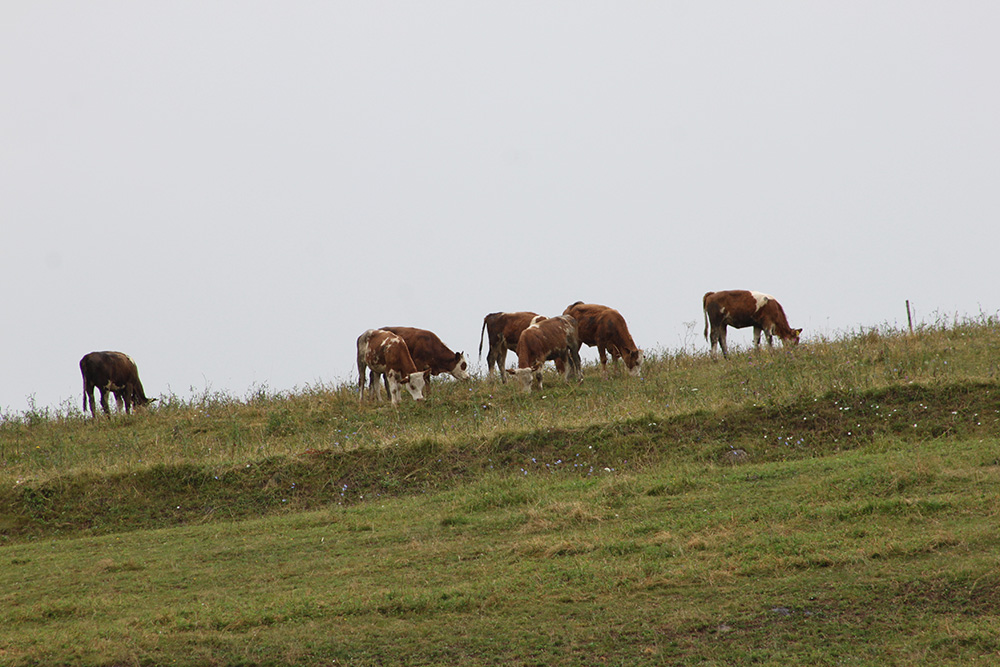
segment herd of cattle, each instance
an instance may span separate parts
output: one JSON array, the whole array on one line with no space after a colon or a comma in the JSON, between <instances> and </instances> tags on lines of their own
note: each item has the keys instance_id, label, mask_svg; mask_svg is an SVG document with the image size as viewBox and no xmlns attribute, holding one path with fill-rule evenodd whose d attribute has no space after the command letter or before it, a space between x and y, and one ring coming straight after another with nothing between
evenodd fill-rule
<instances>
[{"instance_id":1,"label":"herd of cattle","mask_svg":"<svg viewBox=\"0 0 1000 667\"><path fill-rule=\"evenodd\" d=\"M488 341L487 372L491 376L495 365L503 382L508 374L517 379L526 393L542 387L542 367L546 361L554 361L557 369L568 380L582 377L579 350L582 344L597 348L603 373L609 354L614 364L621 358L631 376L639 376L644 352L636 346L621 313L607 306L577 302L567 307L561 316L548 317L532 312L499 312L488 314L483 321L479 351L481 358L484 335ZM417 401L423 400L424 389L431 376L447 373L460 380L469 379L467 360L463 353L453 352L431 331L409 327L384 327L366 330L357 340L357 359L360 397L364 399L366 370L368 374L368 392L380 400L383 382L393 404L399 403L403 388ZM776 334L784 343L798 344L801 329L791 329L781 306L771 295L743 290L707 292L702 301L705 324L704 335L714 355L717 344L728 359L726 328L754 327L754 347L759 347L762 332L770 346ZM115 396L118 410L147 405L153 400L146 397L134 361L123 352L90 352L79 361L84 385L84 410L96 417L94 388L100 389L102 410L109 415L108 392ZM508 351L516 351L517 368L503 369Z\"/></svg>"}]
</instances>

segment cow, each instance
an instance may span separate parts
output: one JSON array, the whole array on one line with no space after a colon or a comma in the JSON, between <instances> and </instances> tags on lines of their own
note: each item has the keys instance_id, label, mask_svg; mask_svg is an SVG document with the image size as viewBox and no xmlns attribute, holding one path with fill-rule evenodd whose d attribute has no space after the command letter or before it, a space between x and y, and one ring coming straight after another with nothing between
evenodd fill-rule
<instances>
[{"instance_id":1,"label":"cow","mask_svg":"<svg viewBox=\"0 0 1000 667\"><path fill-rule=\"evenodd\" d=\"M460 380L467 380L471 377L468 371L468 364L463 352L454 352L444 344L438 336L431 331L412 327L393 326L381 328L399 336L405 341L415 364L422 371L429 370L432 377L446 372Z\"/></svg>"},{"instance_id":2,"label":"cow","mask_svg":"<svg viewBox=\"0 0 1000 667\"><path fill-rule=\"evenodd\" d=\"M145 406L155 400L147 398L139 378L137 366L132 358L123 353L115 351L95 351L85 355L79 362L84 387L83 406L84 414L88 409L88 401L92 417L96 419L96 404L93 390L98 387L101 396L100 401L104 414L110 417L110 412L107 393L112 392L115 396L117 408L121 413L123 403L127 414L131 413L133 405L140 407Z\"/></svg>"},{"instance_id":3,"label":"cow","mask_svg":"<svg viewBox=\"0 0 1000 667\"><path fill-rule=\"evenodd\" d=\"M404 340L399 336L391 332L379 329L368 329L357 340L357 360L359 375L359 398L364 398L365 370L369 370L369 391L374 392L377 399L381 400L380 384L377 379L379 375L384 376L388 393L393 406L401 401L401 388L405 387L415 401L423 401L423 390L429 373L421 372L415 364Z\"/></svg>"},{"instance_id":4,"label":"cow","mask_svg":"<svg viewBox=\"0 0 1000 667\"><path fill-rule=\"evenodd\" d=\"M519 379L525 392L530 393L533 388L542 389L542 376L541 369L547 359L561 360L566 365L565 377L568 381L574 374L582 381L582 373L579 352L580 345L576 319L565 315L549 318L539 315L534 318L526 329L521 333L517 345L518 365L517 369L507 369L507 373Z\"/></svg>"},{"instance_id":5,"label":"cow","mask_svg":"<svg viewBox=\"0 0 1000 667\"><path fill-rule=\"evenodd\" d=\"M784 345L793 345L798 343L802 329L792 329L789 325L782 307L773 296L759 292L743 290L731 290L706 293L703 298L703 308L705 323L704 337L711 343L711 353L715 353L716 344L720 345L724 357L728 359L728 349L726 339L727 326L737 328L754 327L754 347L759 350L761 333L765 334L769 347L773 347L773 335L778 335Z\"/></svg>"},{"instance_id":6,"label":"cow","mask_svg":"<svg viewBox=\"0 0 1000 667\"><path fill-rule=\"evenodd\" d=\"M480 360L482 355L483 341L483 333L488 334L489 349L487 354L488 374L492 374L495 364L502 382L506 382L506 374L504 368L508 349L516 352L516 347L521 334L539 314L527 311L518 312L499 312L491 313L484 317L479 350Z\"/></svg>"},{"instance_id":7,"label":"cow","mask_svg":"<svg viewBox=\"0 0 1000 667\"><path fill-rule=\"evenodd\" d=\"M623 360L630 375L639 377L644 356L643 350L637 348L629 332L624 318L617 310L603 305L589 304L577 301L566 308L563 314L571 316L577 320L580 343L593 347L597 346L602 369L602 373L606 373L607 358L606 353L610 353L613 363L617 364L619 357Z\"/></svg>"}]
</instances>

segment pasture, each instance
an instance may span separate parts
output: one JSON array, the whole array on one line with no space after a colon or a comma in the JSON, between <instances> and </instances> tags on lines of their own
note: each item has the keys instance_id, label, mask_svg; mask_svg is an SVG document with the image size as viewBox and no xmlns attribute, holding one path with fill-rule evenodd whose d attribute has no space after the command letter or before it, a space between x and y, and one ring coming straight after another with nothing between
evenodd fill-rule
<instances>
[{"instance_id":1,"label":"pasture","mask_svg":"<svg viewBox=\"0 0 1000 667\"><path fill-rule=\"evenodd\" d=\"M547 373L543 391L524 395L513 382L436 380L424 405L360 403L352 386L306 387L289 394L162 396L153 410L93 423L75 407L4 416L0 424L0 663L14 665L481 665L970 664L1000 661L1000 325L984 318L922 327L915 334L873 329L760 354L733 351L728 362L700 354L648 351L641 379L587 367L580 385Z\"/></svg>"}]
</instances>

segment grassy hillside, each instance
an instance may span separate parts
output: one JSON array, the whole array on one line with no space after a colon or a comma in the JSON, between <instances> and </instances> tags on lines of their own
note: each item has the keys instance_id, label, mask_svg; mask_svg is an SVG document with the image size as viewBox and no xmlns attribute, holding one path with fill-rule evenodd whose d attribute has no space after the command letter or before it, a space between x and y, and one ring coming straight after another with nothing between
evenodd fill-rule
<instances>
[{"instance_id":1,"label":"grassy hillside","mask_svg":"<svg viewBox=\"0 0 1000 667\"><path fill-rule=\"evenodd\" d=\"M541 394L525 395L496 381L438 382L426 404L361 404L350 387L313 387L288 395L165 397L156 409L130 417L92 422L75 410L7 415L0 431L0 663L105 665L410 664L959 664L1000 659L1000 539L996 531L1000 479L1000 326L985 319L905 334L872 330L771 353L735 355L728 363L690 354L653 354L639 380L588 368L584 383L571 385L552 375Z\"/></svg>"}]
</instances>

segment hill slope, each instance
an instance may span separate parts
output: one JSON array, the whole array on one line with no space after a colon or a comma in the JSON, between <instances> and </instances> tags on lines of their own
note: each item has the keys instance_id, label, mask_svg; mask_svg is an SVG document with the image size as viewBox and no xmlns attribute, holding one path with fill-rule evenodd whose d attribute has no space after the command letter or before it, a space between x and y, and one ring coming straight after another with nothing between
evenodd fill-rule
<instances>
[{"instance_id":1,"label":"hill slope","mask_svg":"<svg viewBox=\"0 0 1000 667\"><path fill-rule=\"evenodd\" d=\"M687 354L654 356L640 380L589 373L580 386L553 379L542 394L526 396L496 382L439 382L426 405L360 405L348 388L309 388L288 396L203 396L189 403L167 396L160 408L132 418L90 422L76 413L9 416L0 425L0 584L0 656L8 664L478 664L501 661L514 664L913 664L960 664L998 656L998 502L1000 487L1000 335L991 321L923 331L917 337L873 332L724 362Z\"/></svg>"}]
</instances>

